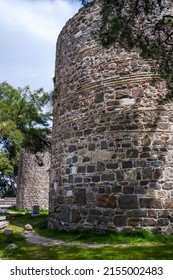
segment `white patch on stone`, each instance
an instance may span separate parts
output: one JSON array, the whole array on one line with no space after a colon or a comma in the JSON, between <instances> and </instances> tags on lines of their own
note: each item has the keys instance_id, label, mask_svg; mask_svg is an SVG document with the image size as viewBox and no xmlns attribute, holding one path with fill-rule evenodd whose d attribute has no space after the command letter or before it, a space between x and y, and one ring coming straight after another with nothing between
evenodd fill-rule
<instances>
[{"instance_id":1,"label":"white patch on stone","mask_svg":"<svg viewBox=\"0 0 173 280\"><path fill-rule=\"evenodd\" d=\"M68 198L69 197L73 195L73 194L72 190L68 190L67 193Z\"/></svg>"},{"instance_id":2,"label":"white patch on stone","mask_svg":"<svg viewBox=\"0 0 173 280\"><path fill-rule=\"evenodd\" d=\"M71 169L71 173L73 174L77 174L77 167L75 166L74 165Z\"/></svg>"},{"instance_id":3,"label":"white patch on stone","mask_svg":"<svg viewBox=\"0 0 173 280\"><path fill-rule=\"evenodd\" d=\"M76 40L78 38L81 36L82 36L83 32L82 34L82 31L77 32L74 36Z\"/></svg>"},{"instance_id":4,"label":"white patch on stone","mask_svg":"<svg viewBox=\"0 0 173 280\"><path fill-rule=\"evenodd\" d=\"M101 160L111 160L111 152L104 150L100 150L98 154L98 158Z\"/></svg>"},{"instance_id":5,"label":"white patch on stone","mask_svg":"<svg viewBox=\"0 0 173 280\"><path fill-rule=\"evenodd\" d=\"M58 183L56 182L54 182L54 189L56 193L58 187Z\"/></svg>"},{"instance_id":6,"label":"white patch on stone","mask_svg":"<svg viewBox=\"0 0 173 280\"><path fill-rule=\"evenodd\" d=\"M130 105L134 105L135 103L135 99L133 98L123 98L122 101L122 105L129 106Z\"/></svg>"}]
</instances>

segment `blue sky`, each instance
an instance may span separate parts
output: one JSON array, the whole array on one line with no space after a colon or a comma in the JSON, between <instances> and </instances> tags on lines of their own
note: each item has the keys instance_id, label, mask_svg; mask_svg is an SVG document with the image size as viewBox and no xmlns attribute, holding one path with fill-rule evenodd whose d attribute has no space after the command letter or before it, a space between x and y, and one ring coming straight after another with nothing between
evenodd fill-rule
<instances>
[{"instance_id":1,"label":"blue sky","mask_svg":"<svg viewBox=\"0 0 173 280\"><path fill-rule=\"evenodd\" d=\"M0 83L6 81L15 87L22 87L29 85L32 90L42 87L49 91L53 89L53 84L52 79L54 75L55 55L56 42L59 32L65 24L67 20L73 16L77 12L80 7L79 1L71 0L0 0Z\"/></svg>"}]
</instances>

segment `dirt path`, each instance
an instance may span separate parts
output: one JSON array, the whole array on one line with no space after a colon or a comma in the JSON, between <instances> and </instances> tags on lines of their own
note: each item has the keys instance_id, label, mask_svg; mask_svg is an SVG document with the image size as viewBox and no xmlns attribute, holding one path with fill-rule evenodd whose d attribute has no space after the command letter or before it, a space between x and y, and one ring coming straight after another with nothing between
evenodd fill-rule
<instances>
[{"instance_id":1,"label":"dirt path","mask_svg":"<svg viewBox=\"0 0 173 280\"><path fill-rule=\"evenodd\" d=\"M62 240L52 239L54 238L49 238L41 236L38 234L34 232L27 232L22 234L26 239L27 242L33 244L35 244L43 246L51 246L55 245L70 246L81 246L94 247L107 246L111 244L102 244L92 243L74 242L67 242Z\"/></svg>"}]
</instances>

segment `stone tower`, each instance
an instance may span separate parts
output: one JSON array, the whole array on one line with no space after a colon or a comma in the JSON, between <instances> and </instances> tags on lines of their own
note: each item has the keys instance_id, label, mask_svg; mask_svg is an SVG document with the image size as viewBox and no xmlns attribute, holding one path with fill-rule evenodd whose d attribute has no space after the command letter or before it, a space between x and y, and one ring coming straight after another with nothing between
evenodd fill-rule
<instances>
[{"instance_id":1,"label":"stone tower","mask_svg":"<svg viewBox=\"0 0 173 280\"><path fill-rule=\"evenodd\" d=\"M48 209L49 199L49 195L50 161L50 152L45 152L43 153L39 153L35 154L29 153L24 153L20 156L18 171L19 169L18 179L16 199L16 208L23 210L31 210L33 205L38 205L42 209Z\"/></svg>"},{"instance_id":2,"label":"stone tower","mask_svg":"<svg viewBox=\"0 0 173 280\"><path fill-rule=\"evenodd\" d=\"M160 81L154 71L155 66L153 61L146 61L140 55L138 50L127 51L117 46L105 50L94 38L93 33L98 27L100 20L99 7L97 3L92 6L82 9L71 19L67 23L60 34L57 43L54 102L54 115L52 148L49 228L112 230L116 231L136 229L145 229L155 231L164 231L173 226L173 104L169 103L161 106L159 101L166 93L165 83Z\"/></svg>"}]
</instances>

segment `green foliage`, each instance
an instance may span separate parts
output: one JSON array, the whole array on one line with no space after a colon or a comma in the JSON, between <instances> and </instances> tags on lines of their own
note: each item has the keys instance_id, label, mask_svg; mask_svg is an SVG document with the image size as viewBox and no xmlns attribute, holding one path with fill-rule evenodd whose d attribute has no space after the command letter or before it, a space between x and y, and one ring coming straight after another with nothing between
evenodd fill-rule
<instances>
[{"instance_id":1,"label":"green foliage","mask_svg":"<svg viewBox=\"0 0 173 280\"><path fill-rule=\"evenodd\" d=\"M42 232L42 235L48 236L48 231L45 233L47 222L47 215L44 214L33 218L30 213L18 213L12 212L7 214L7 218L10 222L9 228L14 230L14 235L5 236L0 229L0 259L35 260L45 259L56 260L74 260L78 259L93 260L138 260L145 260L156 259L154 260L168 259L172 260L173 256L172 246L173 244L173 235L167 236L160 234L154 234L144 231L134 231L127 233L116 233L112 232L102 233L98 233L91 231L72 231L68 232L55 230L57 231L48 230L50 234L49 237L56 239L61 239L72 242L78 242L75 246L72 244L48 246L40 246L33 244L31 245L25 241L23 237L19 233L23 233L25 224L30 223L36 232ZM9 243L15 243L19 248L11 250L6 248ZM85 241L86 245L80 243Z\"/></svg>"},{"instance_id":2,"label":"green foliage","mask_svg":"<svg viewBox=\"0 0 173 280\"><path fill-rule=\"evenodd\" d=\"M17 162L22 151L26 150L34 153L38 152L43 151L49 147L49 143L47 137L50 132L49 125L48 121L49 121L51 117L51 113L43 111L45 106L49 101L49 94L41 89L32 92L28 86L24 88L14 88L6 82L0 83L0 177L0 187L4 186L4 181L6 181L8 186L10 182L15 184L15 178L17 174Z\"/></svg>"}]
</instances>

